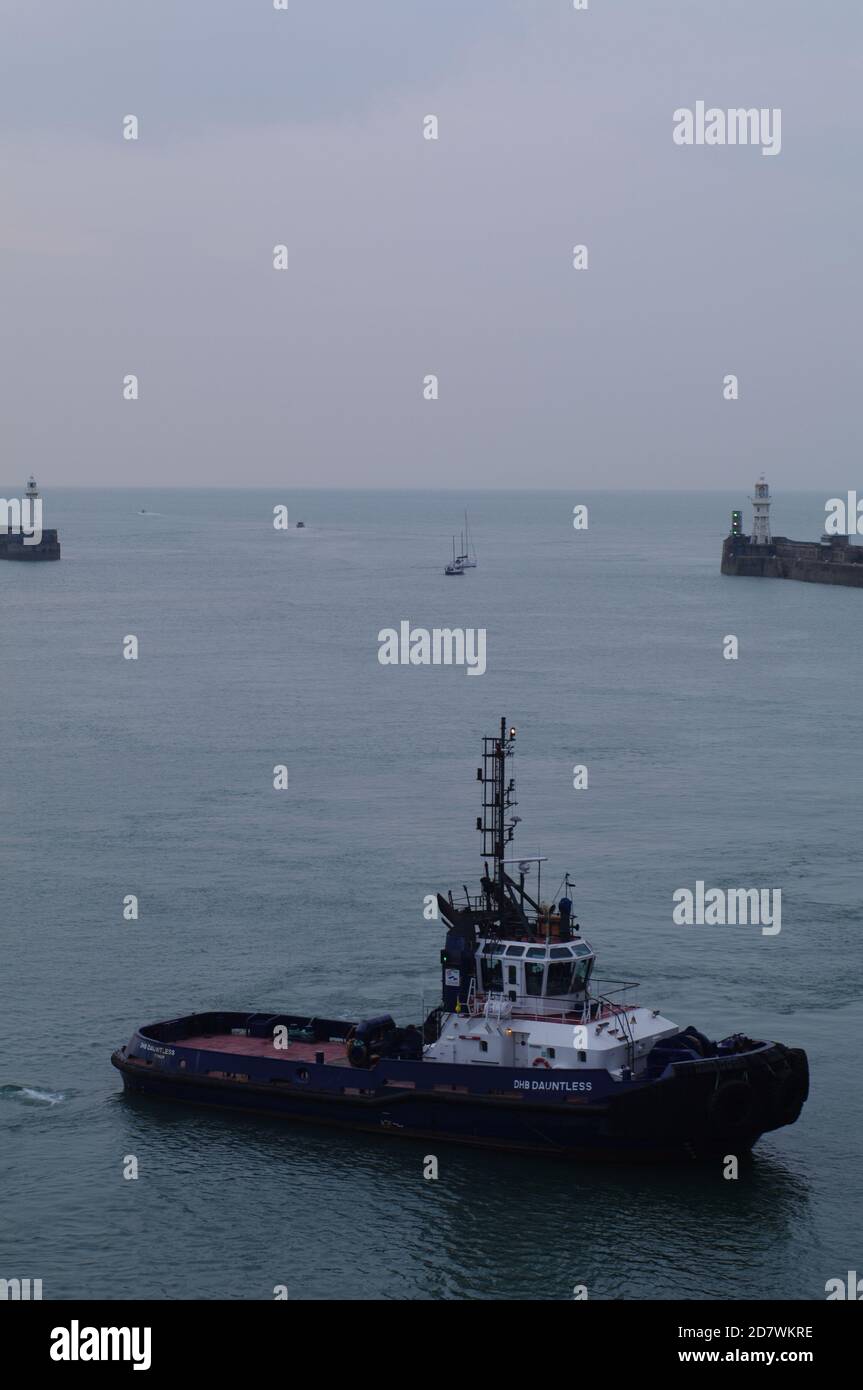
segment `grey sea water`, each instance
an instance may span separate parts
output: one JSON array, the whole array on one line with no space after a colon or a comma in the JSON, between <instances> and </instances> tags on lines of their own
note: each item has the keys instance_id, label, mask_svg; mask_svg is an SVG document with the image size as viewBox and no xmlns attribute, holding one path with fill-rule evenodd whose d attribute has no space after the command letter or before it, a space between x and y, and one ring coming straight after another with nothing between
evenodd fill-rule
<instances>
[{"instance_id":1,"label":"grey sea water","mask_svg":"<svg viewBox=\"0 0 863 1390\"><path fill-rule=\"evenodd\" d=\"M848 589L720 577L720 541L739 495L181 491L49 491L45 524L61 529L60 564L0 564L0 660L2 931L0 964L0 1277L42 1278L45 1298L270 1298L277 1283L298 1297L565 1299L582 1283L594 1298L824 1298L824 1284L863 1261L860 789L863 770L863 593ZM548 893L571 871L579 917L605 974L640 979L639 1000L716 1036L740 1030L807 1048L813 1093L797 1125L766 1137L736 1183L715 1170L578 1167L439 1146L440 1180L422 1179L423 1146L125 1100L108 1055L138 1024L212 1006L360 1015L387 1010L414 1022L439 989L440 926L422 920L423 895L475 880L480 867L475 772L480 739L504 713L518 728L519 852L548 854ZM400 622L487 628L488 672L380 666L377 632ZM782 888L782 932L672 925L672 893L695 883ZM783 535L817 538L827 494L778 496L773 523ZM460 580L441 573L467 505L480 566ZM282 501L307 529L274 532L271 507ZM573 503L590 504L590 530L572 531ZM588 764L589 791L572 790L573 764ZM272 790L274 764L289 765L289 791ZM139 895L140 920L123 921L125 895ZM739 661L722 659L722 638L739 637ZM139 637L139 661L121 658L126 634ZM139 1179L123 1180L125 1156L137 1156Z\"/></svg>"}]
</instances>

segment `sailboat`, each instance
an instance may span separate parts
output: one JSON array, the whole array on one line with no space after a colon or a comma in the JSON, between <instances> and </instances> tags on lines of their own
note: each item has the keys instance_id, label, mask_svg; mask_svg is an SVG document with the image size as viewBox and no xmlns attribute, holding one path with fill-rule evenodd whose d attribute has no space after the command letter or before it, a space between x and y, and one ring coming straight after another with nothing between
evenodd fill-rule
<instances>
[{"instance_id":1,"label":"sailboat","mask_svg":"<svg viewBox=\"0 0 863 1390\"><path fill-rule=\"evenodd\" d=\"M462 553L456 558L461 562L463 570L477 567L475 547L471 548L469 540L468 521L467 513L465 510L465 529L461 541L461 547Z\"/></svg>"},{"instance_id":2,"label":"sailboat","mask_svg":"<svg viewBox=\"0 0 863 1390\"><path fill-rule=\"evenodd\" d=\"M456 557L455 538L453 535L453 558L451 563L446 565L444 573L447 575L464 575L464 566L462 562L462 557Z\"/></svg>"}]
</instances>

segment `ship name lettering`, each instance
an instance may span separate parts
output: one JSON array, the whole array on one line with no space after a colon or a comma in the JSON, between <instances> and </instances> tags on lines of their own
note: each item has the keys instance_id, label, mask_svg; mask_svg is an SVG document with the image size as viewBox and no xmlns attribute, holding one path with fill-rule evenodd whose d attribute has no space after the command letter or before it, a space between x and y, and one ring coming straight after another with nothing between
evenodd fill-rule
<instances>
[{"instance_id":1,"label":"ship name lettering","mask_svg":"<svg viewBox=\"0 0 863 1390\"><path fill-rule=\"evenodd\" d=\"M513 1083L513 1089L541 1091L561 1091L573 1093L591 1091L593 1083L582 1081L543 1081L535 1079L516 1079Z\"/></svg>"}]
</instances>

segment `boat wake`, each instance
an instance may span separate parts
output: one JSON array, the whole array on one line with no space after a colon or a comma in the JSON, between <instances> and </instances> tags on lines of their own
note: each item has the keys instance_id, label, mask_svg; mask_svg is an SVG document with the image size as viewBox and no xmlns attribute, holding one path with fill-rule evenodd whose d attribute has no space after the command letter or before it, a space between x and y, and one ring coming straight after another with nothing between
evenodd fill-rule
<instances>
[{"instance_id":1,"label":"boat wake","mask_svg":"<svg viewBox=\"0 0 863 1390\"><path fill-rule=\"evenodd\" d=\"M8 1100L30 1105L41 1105L54 1106L65 1100L65 1093L53 1092L38 1088L14 1084L0 1085L0 1100Z\"/></svg>"}]
</instances>

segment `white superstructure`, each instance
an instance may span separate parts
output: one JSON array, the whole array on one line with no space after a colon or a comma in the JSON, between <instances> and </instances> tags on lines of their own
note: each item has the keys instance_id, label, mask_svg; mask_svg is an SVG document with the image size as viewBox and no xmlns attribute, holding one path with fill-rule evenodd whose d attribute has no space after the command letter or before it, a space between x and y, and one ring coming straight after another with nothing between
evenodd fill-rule
<instances>
[{"instance_id":1,"label":"white superstructure","mask_svg":"<svg viewBox=\"0 0 863 1390\"><path fill-rule=\"evenodd\" d=\"M438 1039L423 1050L428 1061L523 1068L544 1083L542 1089L554 1089L548 1072L602 1070L619 1080L628 1072L636 1077L643 1069L649 1052L660 1039L677 1034L678 1026L655 1011L587 991L595 956L589 944L579 935L566 943L505 940L485 942L477 963L477 988L471 990L466 1007L444 1014ZM578 1080L569 1077L567 1090ZM586 1078L584 1089L591 1089Z\"/></svg>"}]
</instances>

